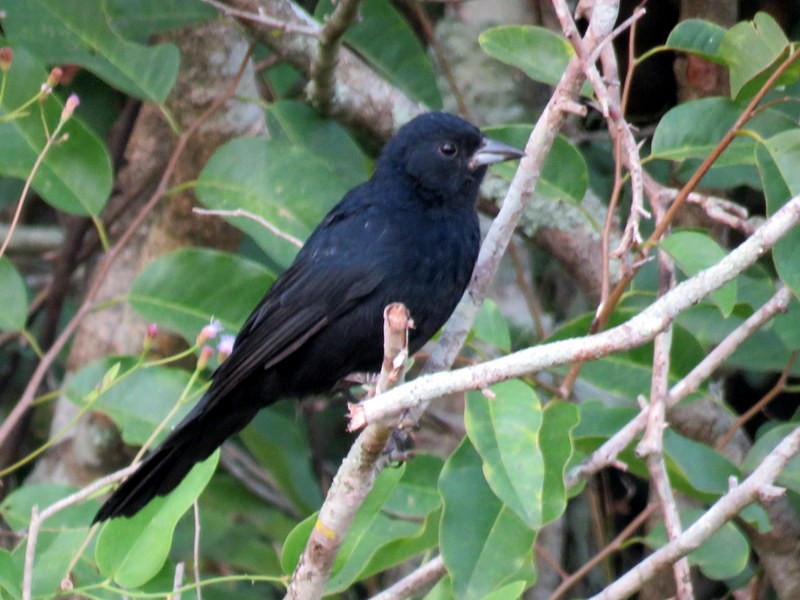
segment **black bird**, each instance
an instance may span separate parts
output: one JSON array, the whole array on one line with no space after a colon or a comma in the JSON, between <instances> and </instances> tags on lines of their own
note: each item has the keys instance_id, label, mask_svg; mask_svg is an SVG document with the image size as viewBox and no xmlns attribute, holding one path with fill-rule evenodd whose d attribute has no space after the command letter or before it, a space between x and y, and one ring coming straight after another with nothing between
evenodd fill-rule
<instances>
[{"instance_id":1,"label":"black bird","mask_svg":"<svg viewBox=\"0 0 800 600\"><path fill-rule=\"evenodd\" d=\"M403 126L384 148L372 178L347 193L315 229L289 268L278 278L243 325L229 356L214 373L211 387L186 417L104 504L94 518L96 522L119 516L133 516L154 497L167 494L179 484L194 464L206 458L229 437L247 425L260 409L284 397L302 397L327 391L351 372L378 372L383 356L382 319L385 305L402 301L410 311L416 327L410 331L410 352L416 352L448 319L468 285L479 249L479 226L475 207L480 184L489 164L523 156L521 151L483 136L477 127L456 116L441 111L422 114Z\"/></svg>"}]
</instances>

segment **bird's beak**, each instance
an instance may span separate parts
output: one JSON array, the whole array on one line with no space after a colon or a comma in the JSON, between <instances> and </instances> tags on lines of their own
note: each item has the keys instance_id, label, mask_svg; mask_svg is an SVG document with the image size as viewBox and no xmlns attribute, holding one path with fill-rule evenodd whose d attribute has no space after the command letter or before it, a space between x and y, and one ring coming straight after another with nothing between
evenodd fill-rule
<instances>
[{"instance_id":1,"label":"bird's beak","mask_svg":"<svg viewBox=\"0 0 800 600\"><path fill-rule=\"evenodd\" d=\"M486 137L484 137L480 146L472 156L468 162L469 169L473 171L482 166L513 159L524 157L524 152L512 146Z\"/></svg>"}]
</instances>

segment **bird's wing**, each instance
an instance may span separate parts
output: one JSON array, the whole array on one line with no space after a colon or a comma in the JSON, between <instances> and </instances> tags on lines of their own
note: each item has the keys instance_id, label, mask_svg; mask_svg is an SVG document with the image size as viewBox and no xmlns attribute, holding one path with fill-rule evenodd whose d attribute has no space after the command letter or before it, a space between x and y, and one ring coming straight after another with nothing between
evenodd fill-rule
<instances>
[{"instance_id":1,"label":"bird's wing","mask_svg":"<svg viewBox=\"0 0 800 600\"><path fill-rule=\"evenodd\" d=\"M275 283L242 326L231 354L214 374L216 390L223 393L234 388L245 378L257 369L266 369L286 358L332 321L352 308L361 299L377 288L385 276L385 271L364 260L364 245L358 246L349 225L363 212L343 203L329 217L312 236L293 264Z\"/></svg>"}]
</instances>

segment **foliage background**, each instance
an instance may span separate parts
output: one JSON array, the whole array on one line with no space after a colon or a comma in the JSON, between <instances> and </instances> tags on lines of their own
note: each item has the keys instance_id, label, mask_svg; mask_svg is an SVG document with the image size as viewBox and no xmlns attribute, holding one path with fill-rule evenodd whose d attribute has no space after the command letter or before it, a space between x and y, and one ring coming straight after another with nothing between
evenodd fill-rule
<instances>
[{"instance_id":1,"label":"foliage background","mask_svg":"<svg viewBox=\"0 0 800 600\"><path fill-rule=\"evenodd\" d=\"M423 108L461 112L500 138L522 147L573 53L548 2L436 3L362 1L359 20L346 32L337 77L348 98L326 108L306 88L317 37L314 22L259 34L257 22L223 16L224 7L247 8L245 0L218 5L197 0L2 0L0 46L14 50L0 90L0 237L10 243L0 261L0 405L6 426L0 439L2 474L0 596L22 597L32 507L44 509L101 476L130 462L142 444L151 445L187 410L216 363L197 336L213 316L231 335L327 210L346 190L369 176L381 144L396 126ZM663 294L658 269L672 259L682 280L718 262L800 190L798 175L800 62L792 62L753 113L746 106L796 47L800 16L790 3L654 2L637 24L636 65L626 102L646 173L663 189L679 190L742 114L750 118L700 182L699 193L675 218L659 259L637 266L634 246L618 261L602 253L601 239L616 249L629 218L632 194L604 120L596 110L570 118L554 144L491 292L474 323L458 364L476 363L541 343L587 335L605 286L632 276L606 327L626 322ZM448 572L424 598L541 598L595 594L667 540L647 463L628 448L619 457L628 472L609 467L567 489L563 476L636 417L659 372L650 343L585 363L571 386L566 364L492 386L493 399L474 391L434 403L424 418L414 461L382 473L357 518L333 568L327 592L343 598L367 598L438 553ZM344 431L345 394L270 407L167 500L155 502L135 520L111 523L82 548L99 498L82 501L44 522L28 574L33 597L54 597L68 572L80 595L101 598L169 593L185 564L184 581L204 580L203 597L279 597L297 561L333 474L352 440ZM739 344L701 388L671 411L661 453L684 527L689 525L798 427L796 351L800 345L800 308L793 298L786 312ZM690 556L696 597L713 598L748 589L756 597L798 597L800 464L795 459L778 480L786 495L748 508ZM786 285L795 294L800 288L796 231L761 261L675 319L666 377L670 387L683 380L714 347ZM487 182L480 205L488 227L516 166L500 165ZM675 594L667 568L640 591L645 599ZM191 210L198 205L211 210L242 210L266 220L270 228L250 218L201 216ZM334 7L324 0L302 4L321 24ZM69 95L81 98L75 114L54 134ZM264 1L272 17L289 21L290 3ZM624 33L614 44L622 69L631 62ZM53 67L62 71L51 92L41 87ZM13 412L25 396L37 396L31 410ZM603 234L610 200L622 195ZM191 507L198 497L200 544ZM642 235L649 236L654 220L642 220ZM596 109L588 83L582 100ZM634 10L624 2L620 23Z\"/></svg>"}]
</instances>

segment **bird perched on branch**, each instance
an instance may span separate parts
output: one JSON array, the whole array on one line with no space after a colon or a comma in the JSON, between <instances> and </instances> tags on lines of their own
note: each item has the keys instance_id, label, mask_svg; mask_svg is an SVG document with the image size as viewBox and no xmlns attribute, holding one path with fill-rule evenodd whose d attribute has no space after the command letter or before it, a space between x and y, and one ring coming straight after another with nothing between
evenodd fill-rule
<instances>
[{"instance_id":1,"label":"bird perched on branch","mask_svg":"<svg viewBox=\"0 0 800 600\"><path fill-rule=\"evenodd\" d=\"M240 329L230 355L214 373L210 388L176 428L115 491L96 514L95 522L119 516L133 516L154 497L164 495L173 490L196 463L206 458L228 438L246 426L260 409L284 397L302 397L327 391L352 372L378 372L383 358L383 308L394 302L403 302L410 311L415 325L409 334L409 352L416 352L448 319L468 285L479 250L479 227L475 204L488 164L521 157L523 152L483 136L477 127L454 115L433 111L411 120L385 145L372 178L347 193L315 229L289 268L278 278Z\"/></svg>"}]
</instances>

